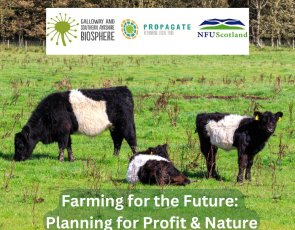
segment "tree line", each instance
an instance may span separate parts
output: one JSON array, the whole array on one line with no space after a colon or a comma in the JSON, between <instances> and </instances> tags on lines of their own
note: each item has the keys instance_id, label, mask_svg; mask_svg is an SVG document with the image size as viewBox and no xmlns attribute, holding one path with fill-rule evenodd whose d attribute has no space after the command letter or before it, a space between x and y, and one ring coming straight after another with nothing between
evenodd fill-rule
<instances>
[{"instance_id":1,"label":"tree line","mask_svg":"<svg viewBox=\"0 0 295 230\"><path fill-rule=\"evenodd\" d=\"M293 39L295 35L295 0L156 0L158 1L150 0L0 0L0 39L4 40L13 39L18 39L20 43L24 39L34 39L45 40L46 34L46 8L249 8L250 12L250 35L257 45L261 46L260 41L261 38L269 38L274 45L274 40L283 39L290 43Z\"/></svg>"}]
</instances>

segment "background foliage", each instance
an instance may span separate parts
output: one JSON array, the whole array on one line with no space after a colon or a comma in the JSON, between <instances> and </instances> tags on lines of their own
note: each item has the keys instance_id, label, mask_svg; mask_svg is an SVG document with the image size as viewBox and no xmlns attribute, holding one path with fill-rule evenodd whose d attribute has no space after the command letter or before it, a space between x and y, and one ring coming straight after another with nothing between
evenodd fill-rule
<instances>
[{"instance_id":1,"label":"background foliage","mask_svg":"<svg viewBox=\"0 0 295 230\"><path fill-rule=\"evenodd\" d=\"M28 39L36 39L45 40L45 26L46 8L82 8L87 7L94 8L98 7L103 8L182 8L209 8L213 7L222 8L250 8L250 36L256 44L260 45L260 38L270 38L273 46L275 40L285 39L290 44L294 37L295 25L295 2L292 0L168 0L161 0L157 1L149 0L0 0L0 39L4 40L11 39L17 39L20 41L25 38Z\"/></svg>"}]
</instances>

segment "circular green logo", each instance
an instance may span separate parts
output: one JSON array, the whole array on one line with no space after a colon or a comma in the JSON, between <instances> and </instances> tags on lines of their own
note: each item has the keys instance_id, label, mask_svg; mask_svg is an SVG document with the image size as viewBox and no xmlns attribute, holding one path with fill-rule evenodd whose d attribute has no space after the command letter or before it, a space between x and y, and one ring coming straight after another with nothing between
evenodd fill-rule
<instances>
[{"instance_id":1,"label":"circular green logo","mask_svg":"<svg viewBox=\"0 0 295 230\"><path fill-rule=\"evenodd\" d=\"M121 25L121 29L124 36L125 37L128 39L132 39L136 38L136 37L138 34L138 27L136 23L132 20L128 19L125 20L124 19Z\"/></svg>"}]
</instances>

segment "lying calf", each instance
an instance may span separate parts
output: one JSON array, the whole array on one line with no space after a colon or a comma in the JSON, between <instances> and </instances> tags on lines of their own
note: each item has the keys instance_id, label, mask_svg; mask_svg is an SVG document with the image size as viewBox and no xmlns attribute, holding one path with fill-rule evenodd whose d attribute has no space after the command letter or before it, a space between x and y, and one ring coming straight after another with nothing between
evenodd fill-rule
<instances>
[{"instance_id":1,"label":"lying calf","mask_svg":"<svg viewBox=\"0 0 295 230\"><path fill-rule=\"evenodd\" d=\"M218 149L219 148L229 151L236 148L238 151L238 155L239 173L237 179L238 182L242 182L244 169L246 168L246 172L245 179L251 180L251 168L253 164L254 156L263 149L270 136L274 133L276 127L277 121L280 121L283 115L282 111L275 114L267 111L263 113L254 112L254 117L250 117L231 114L213 113L197 115L196 122L196 132L198 132L202 151L206 158L208 177L218 178L215 168L216 164L215 156Z\"/></svg>"},{"instance_id":2,"label":"lying calf","mask_svg":"<svg viewBox=\"0 0 295 230\"><path fill-rule=\"evenodd\" d=\"M128 167L127 176L127 182L134 183L139 181L145 184L172 185L184 185L189 184L196 181L192 180L188 180L185 176L183 176L181 172L176 169L173 164L169 159L167 151L167 144L159 145L154 148L149 148L143 152L139 152L138 154L131 157Z\"/></svg>"}]
</instances>

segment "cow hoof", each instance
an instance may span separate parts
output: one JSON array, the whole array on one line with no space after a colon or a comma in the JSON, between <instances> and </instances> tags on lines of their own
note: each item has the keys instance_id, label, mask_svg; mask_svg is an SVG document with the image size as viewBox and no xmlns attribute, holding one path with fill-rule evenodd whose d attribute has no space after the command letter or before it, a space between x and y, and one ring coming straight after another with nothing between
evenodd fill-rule
<instances>
[{"instance_id":1,"label":"cow hoof","mask_svg":"<svg viewBox=\"0 0 295 230\"><path fill-rule=\"evenodd\" d=\"M237 176L237 182L239 183L243 183L243 176Z\"/></svg>"},{"instance_id":2,"label":"cow hoof","mask_svg":"<svg viewBox=\"0 0 295 230\"><path fill-rule=\"evenodd\" d=\"M59 156L58 159L60 162L64 162L64 156Z\"/></svg>"},{"instance_id":3,"label":"cow hoof","mask_svg":"<svg viewBox=\"0 0 295 230\"><path fill-rule=\"evenodd\" d=\"M138 153L138 149L137 146L131 146L131 148L134 156L135 155Z\"/></svg>"},{"instance_id":4,"label":"cow hoof","mask_svg":"<svg viewBox=\"0 0 295 230\"><path fill-rule=\"evenodd\" d=\"M211 177L208 175L208 178L211 178L218 180L219 178L220 177L216 174L212 174L214 175L211 175Z\"/></svg>"},{"instance_id":5,"label":"cow hoof","mask_svg":"<svg viewBox=\"0 0 295 230\"><path fill-rule=\"evenodd\" d=\"M75 159L73 154L72 154L68 156L69 160L69 162L74 162Z\"/></svg>"},{"instance_id":6,"label":"cow hoof","mask_svg":"<svg viewBox=\"0 0 295 230\"><path fill-rule=\"evenodd\" d=\"M120 149L119 148L115 148L114 151L113 156L117 156L118 158L119 154Z\"/></svg>"}]
</instances>

